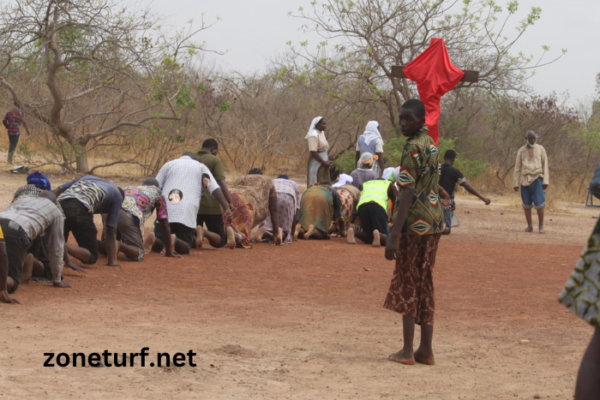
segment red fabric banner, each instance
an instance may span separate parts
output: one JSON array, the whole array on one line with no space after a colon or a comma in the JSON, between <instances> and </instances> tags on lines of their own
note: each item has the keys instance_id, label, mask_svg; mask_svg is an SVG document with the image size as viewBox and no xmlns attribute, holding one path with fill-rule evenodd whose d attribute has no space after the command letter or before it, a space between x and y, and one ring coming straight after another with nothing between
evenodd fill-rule
<instances>
[{"instance_id":1,"label":"red fabric banner","mask_svg":"<svg viewBox=\"0 0 600 400\"><path fill-rule=\"evenodd\" d=\"M464 72L451 63L443 38L433 38L428 48L403 69L404 75L409 79L416 82L421 101L424 103L426 110L426 124L429 129L429 134L437 145L439 138L439 132L440 100L442 96L456 86L464 76Z\"/></svg>"}]
</instances>

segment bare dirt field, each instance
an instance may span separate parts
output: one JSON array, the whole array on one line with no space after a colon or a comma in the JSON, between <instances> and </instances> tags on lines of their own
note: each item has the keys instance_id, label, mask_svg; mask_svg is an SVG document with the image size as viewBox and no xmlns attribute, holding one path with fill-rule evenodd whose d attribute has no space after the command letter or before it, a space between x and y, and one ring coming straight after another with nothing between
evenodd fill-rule
<instances>
[{"instance_id":1,"label":"bare dirt field","mask_svg":"<svg viewBox=\"0 0 600 400\"><path fill-rule=\"evenodd\" d=\"M437 302L434 344L437 366L404 366L387 361L387 356L402 346L401 316L382 308L394 265L383 258L383 250L363 245L350 246L337 237L329 241L294 242L291 246L256 245L252 250L203 249L179 260L152 254L142 263L121 261L121 268L106 267L102 258L86 275L65 269L65 279L73 285L73 289L54 289L49 284L32 282L21 286L15 295L23 304L19 306L0 305L0 399L232 399L535 399L571 399L579 362L593 330L565 309L556 300L595 222L596 211L577 206L547 216L547 235L521 233L525 221L520 210L498 198L490 208L462 197L458 202L459 227L441 241L434 278ZM163 368L136 365L130 368L43 367L45 353L139 352L142 347L150 347L150 361L156 361L156 352L195 352L197 367ZM24 178L1 173L0 202L5 205Z\"/></svg>"}]
</instances>

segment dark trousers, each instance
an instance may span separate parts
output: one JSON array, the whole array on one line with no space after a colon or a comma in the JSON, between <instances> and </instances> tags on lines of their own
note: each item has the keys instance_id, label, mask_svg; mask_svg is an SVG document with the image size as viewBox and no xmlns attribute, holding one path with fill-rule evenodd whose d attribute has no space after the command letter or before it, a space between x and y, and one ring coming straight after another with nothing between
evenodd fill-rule
<instances>
[{"instance_id":1,"label":"dark trousers","mask_svg":"<svg viewBox=\"0 0 600 400\"><path fill-rule=\"evenodd\" d=\"M87 249L90 253L90 259L86 262L82 262L90 265L95 264L98 258L97 229L94 222L92 213L90 213L83 203L75 199L66 199L59 202L63 210L66 218L64 222L64 231L65 243L67 240L70 232L72 232L76 240L79 247Z\"/></svg>"},{"instance_id":2,"label":"dark trousers","mask_svg":"<svg viewBox=\"0 0 600 400\"><path fill-rule=\"evenodd\" d=\"M194 242L195 229L186 226L180 223L169 223L171 234L175 234L177 238L187 243L190 249L193 248ZM154 229L155 237L160 240L163 244L164 249L164 241L160 227L159 221L157 219L155 222Z\"/></svg>"},{"instance_id":3,"label":"dark trousers","mask_svg":"<svg viewBox=\"0 0 600 400\"><path fill-rule=\"evenodd\" d=\"M7 161L10 165L12 162L13 155L16 149L19 139L19 135L9 135L9 144L8 157Z\"/></svg>"},{"instance_id":4,"label":"dark trousers","mask_svg":"<svg viewBox=\"0 0 600 400\"><path fill-rule=\"evenodd\" d=\"M10 293L13 293L18 287L22 271L23 271L24 261L32 242L28 235L21 227L21 226L11 220L0 218L0 225L4 234L8 263L8 276L12 278L15 284Z\"/></svg>"},{"instance_id":5,"label":"dark trousers","mask_svg":"<svg viewBox=\"0 0 600 400\"><path fill-rule=\"evenodd\" d=\"M206 225L207 230L220 236L221 240L218 246L214 246L217 248L220 248L224 246L227 241L226 233L223 221L223 216L220 214L216 215L198 214L197 217L197 225L200 226Z\"/></svg>"}]
</instances>

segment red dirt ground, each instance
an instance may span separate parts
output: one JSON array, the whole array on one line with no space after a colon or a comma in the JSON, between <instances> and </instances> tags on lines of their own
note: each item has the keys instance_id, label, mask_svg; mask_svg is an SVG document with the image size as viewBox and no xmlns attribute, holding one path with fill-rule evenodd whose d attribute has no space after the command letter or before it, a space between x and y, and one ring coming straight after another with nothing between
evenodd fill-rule
<instances>
[{"instance_id":1,"label":"red dirt ground","mask_svg":"<svg viewBox=\"0 0 600 400\"><path fill-rule=\"evenodd\" d=\"M141 263L121 262L122 268L106 267L104 258L85 275L65 269L65 280L73 284L73 289L57 289L35 282L21 286L15 295L23 304L19 306L0 305L0 398L175 399L339 399L534 399L571 399L578 365L593 330L557 303L557 299L595 221L590 218L567 215L550 215L546 235L520 233L523 224L521 212L506 209L486 208L459 202L460 227L442 240L434 275L437 305L434 345L437 366L404 366L386 361L388 355L402 347L401 316L382 308L394 266L383 258L383 250L363 245L350 246L337 237L329 241L294 242L291 246L256 245L252 250L204 249L177 261L154 254ZM157 352L196 352L197 367L165 368L136 366L132 368L43 368L44 352L137 352L148 346L153 361Z\"/></svg>"}]
</instances>

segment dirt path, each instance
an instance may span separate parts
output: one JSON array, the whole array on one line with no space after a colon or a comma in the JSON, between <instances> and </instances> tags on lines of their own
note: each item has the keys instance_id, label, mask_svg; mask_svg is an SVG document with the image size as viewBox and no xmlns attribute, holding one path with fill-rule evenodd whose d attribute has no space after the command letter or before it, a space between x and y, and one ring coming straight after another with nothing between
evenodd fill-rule
<instances>
[{"instance_id":1,"label":"dirt path","mask_svg":"<svg viewBox=\"0 0 600 400\"><path fill-rule=\"evenodd\" d=\"M401 317L382 308L394 265L384 260L382 250L363 245L349 246L341 240L300 242L284 247L257 245L253 250L203 250L178 260L152 255L141 264L122 261L122 269L103 266L103 259L85 275L66 270L65 279L75 286L67 291L39 283L23 284L15 295L24 305L8 307L0 304L0 398L177 399L201 398L206 399L518 399L572 399L576 371L592 330L555 301L595 221L588 217L553 215L546 235L520 233L523 218L518 211L485 208L459 202L460 227L442 240L435 272L437 308L434 342L437 365L406 367L386 361L387 356L401 347ZM137 361L134 368L43 368L44 352L137 352L149 346L152 362L157 352L196 352L197 368L142 368Z\"/></svg>"}]
</instances>

